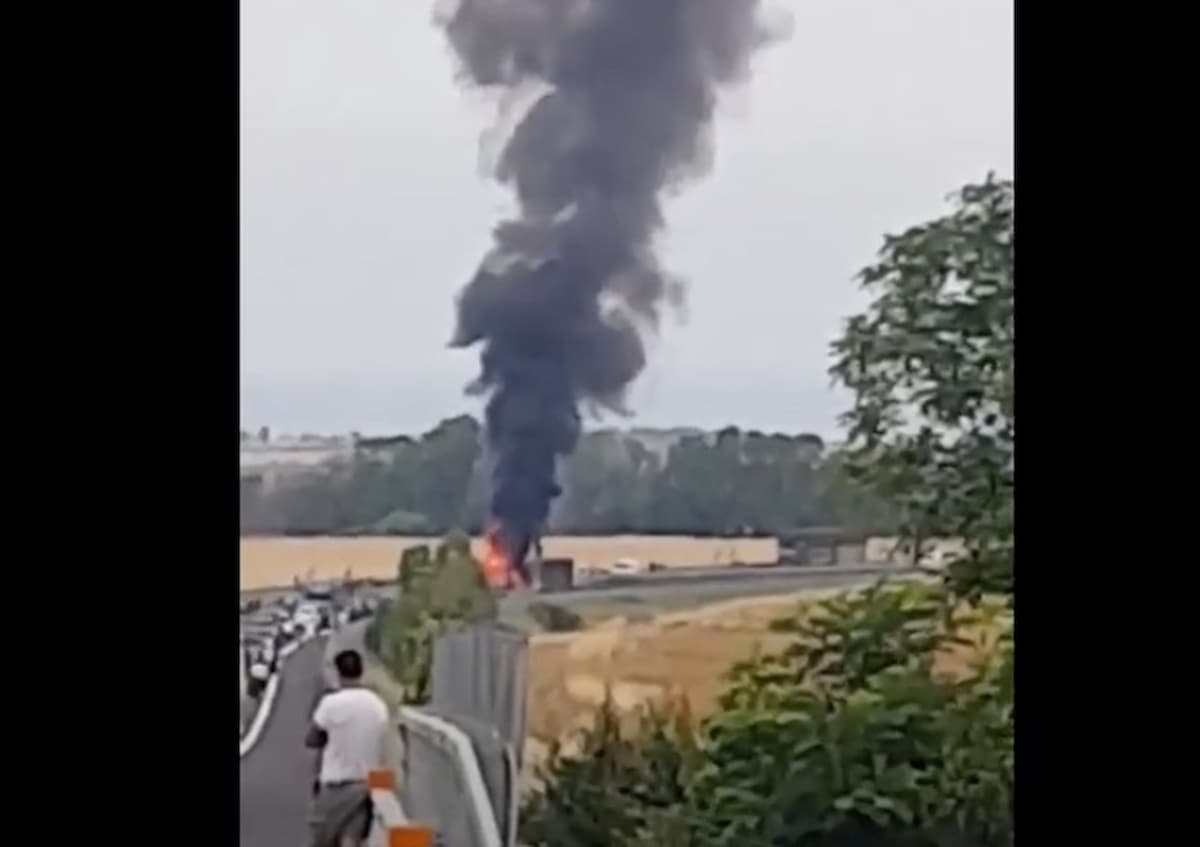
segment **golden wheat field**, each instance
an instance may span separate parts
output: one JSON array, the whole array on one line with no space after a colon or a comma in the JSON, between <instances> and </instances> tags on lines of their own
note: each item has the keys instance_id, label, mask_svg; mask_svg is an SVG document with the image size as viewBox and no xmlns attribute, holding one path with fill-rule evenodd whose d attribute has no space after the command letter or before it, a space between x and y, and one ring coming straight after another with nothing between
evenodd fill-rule
<instances>
[{"instance_id":1,"label":"golden wheat field","mask_svg":"<svg viewBox=\"0 0 1200 847\"><path fill-rule=\"evenodd\" d=\"M437 543L440 539L429 537L319 537L315 538L244 538L240 544L240 587L244 590L289 586L296 578L322 580L341 578L348 572L355 578L394 578L398 561L403 550L416 545ZM679 536L552 536L543 540L544 556L573 558L579 567L597 567L607 565L620 558L632 558L645 563L656 562L668 567L765 563L777 561L779 551L777 539L720 539ZM473 545L477 555L481 552L482 539L474 539Z\"/></svg>"},{"instance_id":2,"label":"golden wheat field","mask_svg":"<svg viewBox=\"0 0 1200 847\"><path fill-rule=\"evenodd\" d=\"M642 707L685 699L695 716L710 715L726 685L725 674L737 662L751 657L756 651L775 652L790 643L791 637L769 631L769 623L846 589L819 589L769 597L735 599L689 610L666 613L649 622L635 623L619 618L580 632L536 635L531 639L527 701L528 752L537 761L553 739L564 743L595 718L596 709L608 696L619 713L629 715ZM957 647L939 656L937 671L953 675L964 671L980 651L990 651L995 645L995 630L976 633L977 645Z\"/></svg>"}]
</instances>

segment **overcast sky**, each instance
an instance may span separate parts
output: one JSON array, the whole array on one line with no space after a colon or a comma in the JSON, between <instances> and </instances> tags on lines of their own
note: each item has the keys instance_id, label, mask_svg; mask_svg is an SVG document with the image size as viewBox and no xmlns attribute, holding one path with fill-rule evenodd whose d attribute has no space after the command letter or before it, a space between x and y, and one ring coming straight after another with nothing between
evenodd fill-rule
<instances>
[{"instance_id":1,"label":"overcast sky","mask_svg":"<svg viewBox=\"0 0 1200 847\"><path fill-rule=\"evenodd\" d=\"M837 436L836 418L848 399L828 385L828 347L844 319L864 303L851 278L877 252L883 236L941 213L948 192L991 171L1010 177L1013 157L1013 35L1011 0L781 0L795 17L791 39L761 54L748 87L727 98L718 120L715 171L671 202L663 251L669 266L689 279L689 304L682 320L666 323L632 395L633 425L739 426ZM276 432L412 432L479 405L461 392L475 371L476 352L448 350L455 294L473 272L508 201L480 172L479 137L494 121L489 100L456 87L452 59L431 19L432 0L241 0L241 421L248 430L266 424Z\"/></svg>"}]
</instances>

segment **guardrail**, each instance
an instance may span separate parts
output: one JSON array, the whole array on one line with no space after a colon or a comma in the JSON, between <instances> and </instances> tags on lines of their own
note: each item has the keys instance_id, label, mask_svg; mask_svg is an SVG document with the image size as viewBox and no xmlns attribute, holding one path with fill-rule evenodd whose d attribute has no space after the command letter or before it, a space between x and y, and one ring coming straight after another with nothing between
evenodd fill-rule
<instances>
[{"instance_id":1,"label":"guardrail","mask_svg":"<svg viewBox=\"0 0 1200 847\"><path fill-rule=\"evenodd\" d=\"M427 823L437 832L440 844L450 847L505 847L512 844L515 831L515 815L506 815L512 824L502 838L495 811L475 750L467 734L450 722L412 707L401 707L399 716L406 763L404 785L402 791L406 812ZM515 784L512 788L515 800Z\"/></svg>"},{"instance_id":2,"label":"guardrail","mask_svg":"<svg viewBox=\"0 0 1200 847\"><path fill-rule=\"evenodd\" d=\"M391 770L379 769L370 772L368 778L373 814L372 826L368 839L368 847L435 847L435 835L432 827L409 821L397 797L395 773Z\"/></svg>"},{"instance_id":3,"label":"guardrail","mask_svg":"<svg viewBox=\"0 0 1200 847\"><path fill-rule=\"evenodd\" d=\"M510 847L515 844L518 795L518 772L510 745L504 745L497 731L493 747L503 747L505 779L490 792L483 765L468 733L448 719L419 708L401 706L396 716L403 747L403 772L399 784L393 770L374 770L368 779L375 813L368 847ZM333 680L332 657L337 650L351 648L364 650L365 620L342 627L329 635L322 664L322 674L328 684ZM503 804L503 814L498 816L492 798Z\"/></svg>"}]
</instances>

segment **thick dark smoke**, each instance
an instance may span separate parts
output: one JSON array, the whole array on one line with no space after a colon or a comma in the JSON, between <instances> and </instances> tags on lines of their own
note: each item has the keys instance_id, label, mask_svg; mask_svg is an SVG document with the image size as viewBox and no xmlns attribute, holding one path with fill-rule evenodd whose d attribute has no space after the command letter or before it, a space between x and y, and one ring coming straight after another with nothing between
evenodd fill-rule
<instances>
[{"instance_id":1,"label":"thick dark smoke","mask_svg":"<svg viewBox=\"0 0 1200 847\"><path fill-rule=\"evenodd\" d=\"M491 511L504 527L506 547L519 558L543 525L558 488L555 482L557 458L572 451L581 431L580 407L622 411L627 389L646 364L645 337L657 328L662 308L680 297L681 285L658 265L653 241L664 225L661 204L663 191L706 171L711 163L711 125L719 87L744 79L754 50L769 40L756 0L460 0L438 16L470 85L513 94L543 90L519 121L496 163L494 177L514 189L519 212L496 228L493 248L459 298L456 346L483 344L477 389L489 394L485 422L495 462Z\"/></svg>"}]
</instances>

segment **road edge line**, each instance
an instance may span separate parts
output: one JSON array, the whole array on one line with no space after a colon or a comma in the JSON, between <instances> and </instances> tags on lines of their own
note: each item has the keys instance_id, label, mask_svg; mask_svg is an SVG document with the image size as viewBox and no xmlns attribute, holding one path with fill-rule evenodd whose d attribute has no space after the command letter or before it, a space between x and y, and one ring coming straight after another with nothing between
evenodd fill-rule
<instances>
[{"instance_id":1,"label":"road edge line","mask_svg":"<svg viewBox=\"0 0 1200 847\"><path fill-rule=\"evenodd\" d=\"M250 727L240 741L239 758L245 757L257 743L273 708L282 675L286 666L286 660L302 646L317 636L305 635L300 640L291 642L279 650L279 660L276 671L270 678Z\"/></svg>"}]
</instances>

